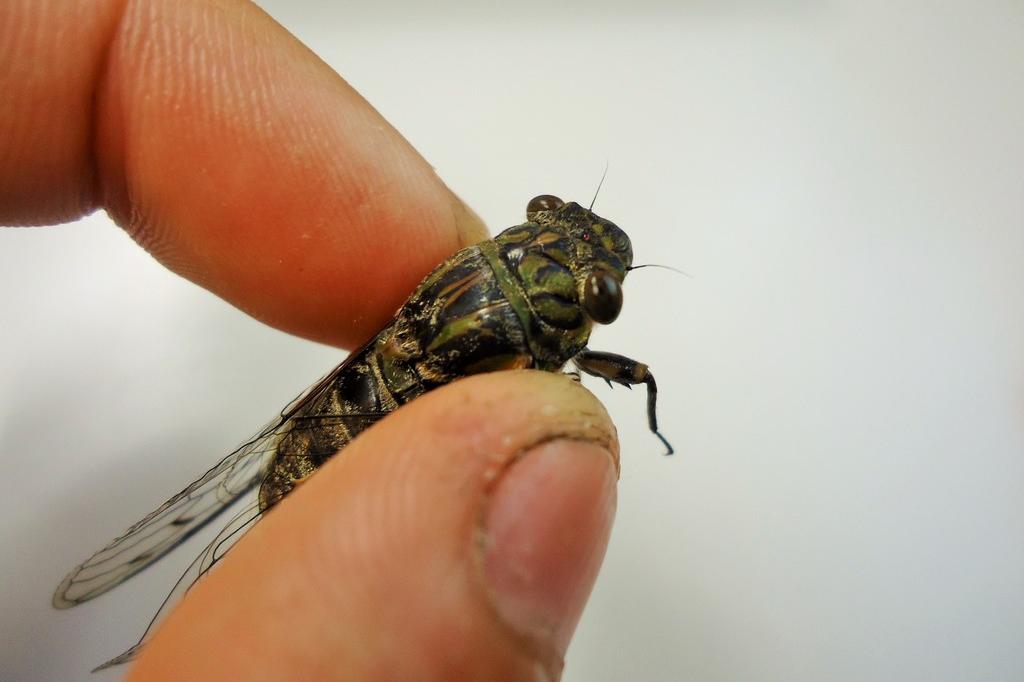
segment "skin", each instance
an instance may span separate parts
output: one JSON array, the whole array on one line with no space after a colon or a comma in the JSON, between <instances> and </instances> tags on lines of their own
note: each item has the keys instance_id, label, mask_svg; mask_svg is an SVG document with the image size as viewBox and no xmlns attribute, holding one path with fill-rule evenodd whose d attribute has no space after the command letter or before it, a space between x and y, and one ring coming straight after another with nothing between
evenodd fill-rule
<instances>
[{"instance_id":1,"label":"skin","mask_svg":"<svg viewBox=\"0 0 1024 682\"><path fill-rule=\"evenodd\" d=\"M488 237L480 221L436 176L427 162L340 77L254 5L226 0L154 0L143 2L13 0L0 4L0 87L0 225L42 225L72 220L101 208L160 262L268 324L313 339L353 348L381 327L426 272L457 249ZM267 515L165 622L129 673L129 679L551 679L560 676L563 658L603 557L614 513L619 448L608 415L590 394L564 377L524 371L477 376L439 389L377 424Z\"/></svg>"}]
</instances>

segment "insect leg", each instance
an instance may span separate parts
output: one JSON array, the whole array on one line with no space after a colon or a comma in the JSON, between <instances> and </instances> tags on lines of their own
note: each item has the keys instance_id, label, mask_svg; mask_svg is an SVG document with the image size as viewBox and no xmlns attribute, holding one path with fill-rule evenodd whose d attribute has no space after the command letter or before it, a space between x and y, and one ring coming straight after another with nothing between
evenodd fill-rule
<instances>
[{"instance_id":1,"label":"insect leg","mask_svg":"<svg viewBox=\"0 0 1024 682\"><path fill-rule=\"evenodd\" d=\"M647 408L649 428L662 442L667 448L667 455L673 454L674 450L670 444L658 430L656 411L657 385L647 365L617 354L584 349L572 359L575 366L583 372L603 379L610 384L614 382L631 388L631 385L643 383L647 386Z\"/></svg>"}]
</instances>

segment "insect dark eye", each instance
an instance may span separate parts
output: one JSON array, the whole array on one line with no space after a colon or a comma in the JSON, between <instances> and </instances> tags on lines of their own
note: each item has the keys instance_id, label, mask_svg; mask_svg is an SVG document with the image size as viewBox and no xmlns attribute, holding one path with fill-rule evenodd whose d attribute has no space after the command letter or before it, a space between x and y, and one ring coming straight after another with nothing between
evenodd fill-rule
<instances>
[{"instance_id":1,"label":"insect dark eye","mask_svg":"<svg viewBox=\"0 0 1024 682\"><path fill-rule=\"evenodd\" d=\"M527 216L540 211L547 211L554 210L562 206L564 203L561 199L552 195L540 195L530 200L527 207Z\"/></svg>"},{"instance_id":2,"label":"insect dark eye","mask_svg":"<svg viewBox=\"0 0 1024 682\"><path fill-rule=\"evenodd\" d=\"M602 324L609 324L617 318L621 310L623 298L621 284L614 276L604 270L598 270L591 273L586 280L583 298L583 306L588 316L595 322Z\"/></svg>"}]
</instances>

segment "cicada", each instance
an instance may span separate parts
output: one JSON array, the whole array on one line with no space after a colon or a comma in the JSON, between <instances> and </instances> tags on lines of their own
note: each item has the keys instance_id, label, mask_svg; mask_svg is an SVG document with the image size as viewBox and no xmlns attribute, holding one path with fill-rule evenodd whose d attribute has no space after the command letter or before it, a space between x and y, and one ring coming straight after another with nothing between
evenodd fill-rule
<instances>
[{"instance_id":1,"label":"cicada","mask_svg":"<svg viewBox=\"0 0 1024 682\"><path fill-rule=\"evenodd\" d=\"M91 600L139 573L231 509L228 524L190 565L135 646L96 669L123 663L135 655L157 623L190 586L220 560L240 535L365 429L409 401L462 376L523 367L558 373L571 363L576 370L627 386L646 384L648 426L672 453L671 445L659 433L656 418L657 385L647 365L613 353L593 351L586 347L594 324L609 324L618 317L623 303L622 282L633 266L632 242L622 229L578 204L542 194L528 202L525 223L505 230L493 239L462 249L427 275L383 330L287 407L258 434L77 567L61 583L53 596L53 606L63 609Z\"/></svg>"}]
</instances>

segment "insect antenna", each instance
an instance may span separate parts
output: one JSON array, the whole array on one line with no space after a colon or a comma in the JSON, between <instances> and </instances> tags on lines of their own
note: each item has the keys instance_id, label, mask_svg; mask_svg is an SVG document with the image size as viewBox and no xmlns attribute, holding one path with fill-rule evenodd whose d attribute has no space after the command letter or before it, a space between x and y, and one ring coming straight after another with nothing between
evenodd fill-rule
<instances>
[{"instance_id":1,"label":"insect antenna","mask_svg":"<svg viewBox=\"0 0 1024 682\"><path fill-rule=\"evenodd\" d=\"M609 166L609 162L607 161L597 188L595 192L594 196L588 208L588 211L591 211L595 203L608 171Z\"/></svg>"},{"instance_id":2,"label":"insect antenna","mask_svg":"<svg viewBox=\"0 0 1024 682\"><path fill-rule=\"evenodd\" d=\"M670 266L658 264L640 264L642 265L630 266L625 269L630 271L643 268L652 267L666 269L682 275L688 278L694 278L689 273Z\"/></svg>"}]
</instances>

